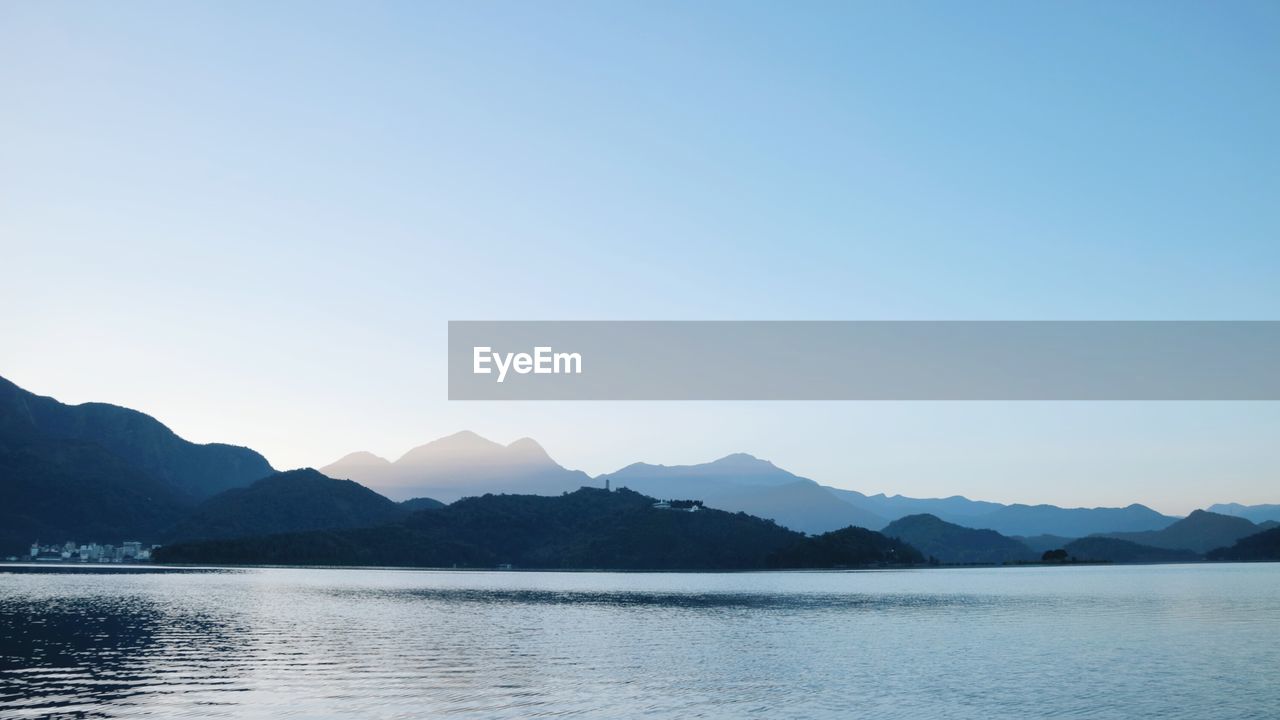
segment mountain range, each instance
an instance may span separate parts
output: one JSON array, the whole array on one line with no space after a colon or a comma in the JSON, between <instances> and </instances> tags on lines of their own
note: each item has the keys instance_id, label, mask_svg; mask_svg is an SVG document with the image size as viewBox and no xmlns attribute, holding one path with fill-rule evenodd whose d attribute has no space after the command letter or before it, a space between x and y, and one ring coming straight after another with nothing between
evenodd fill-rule
<instances>
[{"instance_id":1,"label":"mountain range","mask_svg":"<svg viewBox=\"0 0 1280 720\"><path fill-rule=\"evenodd\" d=\"M873 531L853 527L813 538L750 515L705 509L694 512L657 508L652 498L624 489L612 492L586 487L561 495L489 495L465 498L439 509L416 512L402 521L376 527L173 544L156 551L160 561L195 563L312 564L453 567L585 568L706 570L857 566L877 563L914 564L923 561L918 551Z\"/></svg>"},{"instance_id":2,"label":"mountain range","mask_svg":"<svg viewBox=\"0 0 1280 720\"><path fill-rule=\"evenodd\" d=\"M927 556L945 564L999 564L1037 560L1040 554L1033 551L1024 543L989 529L974 529L947 522L931 514L919 514L902 517L889 524L883 531L886 536L896 538L918 549Z\"/></svg>"},{"instance_id":3,"label":"mountain range","mask_svg":"<svg viewBox=\"0 0 1280 720\"><path fill-rule=\"evenodd\" d=\"M407 516L412 511L353 481L331 479L311 468L278 473L259 480L246 487L230 489L206 500L192 510L185 518L163 534L164 541L236 538L286 532L352 528L384 524Z\"/></svg>"},{"instance_id":4,"label":"mountain range","mask_svg":"<svg viewBox=\"0 0 1280 720\"><path fill-rule=\"evenodd\" d=\"M1106 537L1129 541L1151 547L1175 550L1188 550L1202 554L1214 549L1234 544L1238 540L1264 530L1246 518L1230 516L1202 510L1196 510L1186 517L1160 530L1139 532L1105 533Z\"/></svg>"},{"instance_id":5,"label":"mountain range","mask_svg":"<svg viewBox=\"0 0 1280 720\"><path fill-rule=\"evenodd\" d=\"M941 562L1003 562L1065 546L1077 538L1100 535L1153 548L1205 552L1274 526L1273 518L1255 525L1250 517L1269 518L1277 506L1215 505L1228 513L1197 512L1182 520L1137 504L1121 508L1067 508L997 503L956 496L935 499L874 495L825 486L747 454L733 454L708 463L670 466L638 462L597 478L558 465L536 441L526 438L504 446L466 431L415 448L393 462L366 452L352 453L318 471L307 469L278 474L258 452L234 445L190 443L142 412L101 403L67 405L29 392L0 377L0 554L20 554L33 539L59 543L62 539L163 541L230 538L315 530L345 530L400 522L413 513L488 494L559 496L589 485L627 488L644 497L701 500L706 507L772 520L790 530L815 536L846 528L888 529L928 549Z\"/></svg>"},{"instance_id":6,"label":"mountain range","mask_svg":"<svg viewBox=\"0 0 1280 720\"><path fill-rule=\"evenodd\" d=\"M636 463L596 479L597 484L606 481L613 487L625 487L647 495L663 498L694 498L702 500L709 506L734 512L742 512L771 519L793 530L813 534L854 526L878 529L887 523L884 518L847 502L812 480L794 475L764 460L740 453L699 465L671 466Z\"/></svg>"},{"instance_id":7,"label":"mountain range","mask_svg":"<svg viewBox=\"0 0 1280 720\"><path fill-rule=\"evenodd\" d=\"M495 493L514 493L556 495L594 483L586 473L566 469L555 462L538 443L526 437L504 446L466 430L412 449L393 462L367 452L351 453L319 470L326 476L354 480L394 500L405 500L426 495L447 504L463 497Z\"/></svg>"},{"instance_id":8,"label":"mountain range","mask_svg":"<svg viewBox=\"0 0 1280 720\"><path fill-rule=\"evenodd\" d=\"M1075 540L1062 547L1070 557L1086 562L1143 563L1186 562L1197 561L1201 556L1192 550L1160 548L1149 546L1126 540L1102 536L1092 536Z\"/></svg>"},{"instance_id":9,"label":"mountain range","mask_svg":"<svg viewBox=\"0 0 1280 720\"><path fill-rule=\"evenodd\" d=\"M712 507L770 518L791 529L814 534L854 525L878 530L907 515L929 514L954 524L1012 535L1050 534L1071 539L1104 532L1136 532L1161 529L1178 520L1137 503L1121 508L1065 508L1049 505L1004 504L955 496L939 499L921 499L902 496L868 495L855 491L825 486L746 453L737 453L703 464L671 466L639 462L597 477L559 466L534 440L526 438L505 446L464 431L415 448L394 463L367 452L354 452L319 470L328 476L353 479L397 500L421 493L445 502L488 492L511 492L554 495L585 485L626 487L646 495L663 498L697 498Z\"/></svg>"},{"instance_id":10,"label":"mountain range","mask_svg":"<svg viewBox=\"0 0 1280 720\"><path fill-rule=\"evenodd\" d=\"M1267 522L1273 522L1280 523L1280 504L1262 504L1249 506L1237 503L1213 504L1207 508L1208 511L1220 514L1244 518L1260 525Z\"/></svg>"}]
</instances>

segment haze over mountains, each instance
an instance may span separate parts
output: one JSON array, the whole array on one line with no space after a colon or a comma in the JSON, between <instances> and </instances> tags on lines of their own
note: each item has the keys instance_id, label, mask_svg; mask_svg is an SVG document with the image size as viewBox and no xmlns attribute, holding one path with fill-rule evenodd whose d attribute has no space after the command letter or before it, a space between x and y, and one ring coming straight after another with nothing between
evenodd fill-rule
<instances>
[{"instance_id":1,"label":"haze over mountains","mask_svg":"<svg viewBox=\"0 0 1280 720\"><path fill-rule=\"evenodd\" d=\"M1050 505L1004 504L955 496L939 499L920 499L901 496L868 495L855 491L829 487L789 472L765 460L741 452L703 464L670 466L639 462L595 478L560 466L533 440L526 438L504 447L467 431L417 447L393 463L366 452L352 453L320 470L328 476L354 479L396 500L423 495L450 502L464 496L508 492L554 495L585 485L626 487L657 498L699 498L712 507L766 517L800 532L822 533L852 525L877 529L908 515L927 514L964 527L995 530L1005 535L1055 535L1070 539L1105 532L1137 532L1163 529L1177 520L1138 503L1122 508L1062 508Z\"/></svg>"},{"instance_id":2,"label":"haze over mountains","mask_svg":"<svg viewBox=\"0 0 1280 720\"><path fill-rule=\"evenodd\" d=\"M1077 538L1103 534L1113 542L1080 545L1121 558L1181 558L1157 549L1204 553L1274 527L1280 506L1216 505L1231 515L1199 511L1182 520L1137 504L1122 508L1065 508L976 501L960 496L936 499L873 495L824 486L742 452L706 463L676 466L636 463L597 478L560 466L533 440L525 438L504 446L466 431L415 448L394 462L366 453L353 453L322 469L276 473L261 455L247 448L219 444L199 445L183 440L154 418L133 410L97 403L70 406L31 393L0 379L0 554L20 554L32 541L59 542L66 540L168 542L177 539L212 539L379 526L465 498L486 495L562 496L584 486L626 488L659 499L697 499L710 508L771 520L792 531L815 535L855 527L877 530L888 528L925 546L942 562L1006 562L1067 545ZM827 537L832 548L880 541L848 533Z\"/></svg>"},{"instance_id":3,"label":"haze over mountains","mask_svg":"<svg viewBox=\"0 0 1280 720\"><path fill-rule=\"evenodd\" d=\"M1245 518L1255 523L1274 522L1280 522L1280 504L1262 504L1250 506L1234 503L1213 504L1206 510L1219 514Z\"/></svg>"},{"instance_id":4,"label":"haze over mountains","mask_svg":"<svg viewBox=\"0 0 1280 720\"><path fill-rule=\"evenodd\" d=\"M320 472L330 477L352 479L394 500L428 497L447 503L466 497L494 493L556 495L595 483L586 473L565 469L550 458L540 445L527 437L505 446L486 439L470 431L463 431L414 448L393 463L367 452L355 452L321 468Z\"/></svg>"},{"instance_id":5,"label":"haze over mountains","mask_svg":"<svg viewBox=\"0 0 1280 720\"><path fill-rule=\"evenodd\" d=\"M1169 549L1187 549L1199 553L1205 553L1216 548L1233 545L1239 539L1258 533L1262 528L1246 518L1230 516L1197 509L1188 516L1158 531L1107 533L1106 537L1126 540L1150 547Z\"/></svg>"},{"instance_id":6,"label":"haze over mountains","mask_svg":"<svg viewBox=\"0 0 1280 720\"><path fill-rule=\"evenodd\" d=\"M1027 536L1043 534L1070 537L1080 537L1100 532L1153 530L1165 527L1178 519L1157 512L1143 505L1135 503L1123 508L1063 508L1051 505L1004 504L986 501L976 501L960 496L938 499L919 499L900 496L867 496L852 490L827 488L841 498L873 511L877 510L890 520L916 514L929 514L951 523L976 528L993 529L1005 535L1020 535Z\"/></svg>"},{"instance_id":7,"label":"haze over mountains","mask_svg":"<svg viewBox=\"0 0 1280 720\"><path fill-rule=\"evenodd\" d=\"M882 528L887 522L884 518L842 500L812 480L794 475L768 462L740 452L705 464L682 466L670 466L636 463L596 479L598 483L608 480L612 487L625 487L650 496L666 498L691 498L703 500L707 506L769 518L791 529L812 534L823 533L852 525L874 529Z\"/></svg>"}]
</instances>

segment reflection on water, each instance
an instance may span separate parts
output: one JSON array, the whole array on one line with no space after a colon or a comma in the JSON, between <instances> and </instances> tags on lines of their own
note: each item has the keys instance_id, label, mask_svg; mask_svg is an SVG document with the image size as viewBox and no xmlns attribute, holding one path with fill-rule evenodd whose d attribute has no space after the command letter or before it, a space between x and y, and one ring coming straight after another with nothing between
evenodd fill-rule
<instances>
[{"instance_id":1,"label":"reflection on water","mask_svg":"<svg viewBox=\"0 0 1280 720\"><path fill-rule=\"evenodd\" d=\"M284 569L129 573L98 569L0 568L0 717L497 717L578 716L878 718L1274 718L1280 705L1280 565L1192 565L1186 566L981 569L886 572L693 574L491 573Z\"/></svg>"}]
</instances>

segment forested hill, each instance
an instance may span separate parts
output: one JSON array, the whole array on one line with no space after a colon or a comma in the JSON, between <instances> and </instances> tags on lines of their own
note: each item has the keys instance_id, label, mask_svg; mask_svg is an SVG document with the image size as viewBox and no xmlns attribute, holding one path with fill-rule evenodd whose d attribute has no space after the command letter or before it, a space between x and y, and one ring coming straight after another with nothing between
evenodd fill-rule
<instances>
[{"instance_id":1,"label":"forested hill","mask_svg":"<svg viewBox=\"0 0 1280 720\"><path fill-rule=\"evenodd\" d=\"M443 508L418 512L402 521L374 528L296 533L253 538L176 544L158 550L158 562L241 564L357 565L483 568L509 564L516 568L661 570L729 570L786 567L826 567L919 562L920 556L914 549L871 531L837 532L813 539L747 514L704 509L693 512L653 508L653 499L625 489L613 492L584 488L561 496L495 495L464 499Z\"/></svg>"},{"instance_id":2,"label":"forested hill","mask_svg":"<svg viewBox=\"0 0 1280 720\"><path fill-rule=\"evenodd\" d=\"M328 478L311 468L275 473L245 488L234 488L204 501L165 535L168 540L190 540L236 538L275 533L376 526L405 517L411 511L353 481ZM435 502L422 497L421 502Z\"/></svg>"},{"instance_id":3,"label":"forested hill","mask_svg":"<svg viewBox=\"0 0 1280 720\"><path fill-rule=\"evenodd\" d=\"M1021 542L989 529L973 529L944 521L931 514L919 514L904 517L894 521L883 529L884 534L908 543L944 564L997 564L1035 559L1038 555Z\"/></svg>"},{"instance_id":4,"label":"forested hill","mask_svg":"<svg viewBox=\"0 0 1280 720\"><path fill-rule=\"evenodd\" d=\"M1231 546L1216 549L1207 554L1210 560L1238 561L1280 561L1280 527L1276 527L1248 536L1237 541Z\"/></svg>"}]
</instances>

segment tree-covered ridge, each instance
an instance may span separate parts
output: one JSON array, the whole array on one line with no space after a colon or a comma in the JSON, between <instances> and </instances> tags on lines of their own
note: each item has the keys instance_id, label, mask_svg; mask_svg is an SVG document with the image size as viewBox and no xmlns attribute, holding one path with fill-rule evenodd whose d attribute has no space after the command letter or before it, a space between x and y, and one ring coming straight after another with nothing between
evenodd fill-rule
<instances>
[{"instance_id":1,"label":"tree-covered ridge","mask_svg":"<svg viewBox=\"0 0 1280 720\"><path fill-rule=\"evenodd\" d=\"M1261 561L1280 561L1280 527L1276 527L1237 540L1232 546L1219 548L1208 553L1207 557L1212 560L1218 560L1244 562Z\"/></svg>"},{"instance_id":2,"label":"tree-covered ridge","mask_svg":"<svg viewBox=\"0 0 1280 720\"><path fill-rule=\"evenodd\" d=\"M143 412L104 403L64 404L52 398L36 395L0 377L0 438L10 440L42 439L96 444L155 481L168 484L179 497L197 501L233 487L241 487L274 472L264 457L251 449L223 444L196 444L181 438L161 422Z\"/></svg>"},{"instance_id":3,"label":"tree-covered ridge","mask_svg":"<svg viewBox=\"0 0 1280 720\"><path fill-rule=\"evenodd\" d=\"M164 530L185 515L197 502L230 487L246 485L273 472L266 460L253 450L227 445L201 445L185 441L157 420L141 412L102 403L68 405L27 391L0 377L0 555L24 555L34 541L60 544L66 541L116 543L131 540L147 543L160 541Z\"/></svg>"},{"instance_id":4,"label":"tree-covered ridge","mask_svg":"<svg viewBox=\"0 0 1280 720\"><path fill-rule=\"evenodd\" d=\"M1071 541L1062 548L1069 556L1080 561L1101 561L1117 563L1142 563L1181 562L1198 560L1200 556L1195 551L1184 549L1173 549L1142 545L1128 540L1099 536L1092 536Z\"/></svg>"},{"instance_id":5,"label":"tree-covered ridge","mask_svg":"<svg viewBox=\"0 0 1280 720\"><path fill-rule=\"evenodd\" d=\"M445 503L433 498L425 497L417 497L399 502L400 507L409 512L415 512L425 510L438 509L445 506Z\"/></svg>"},{"instance_id":6,"label":"tree-covered ridge","mask_svg":"<svg viewBox=\"0 0 1280 720\"><path fill-rule=\"evenodd\" d=\"M900 565L913 565L925 562L924 555L917 549L906 543L878 532L853 526L807 538L781 551L770 558L770 566L777 568L833 568L866 566L879 564Z\"/></svg>"},{"instance_id":7,"label":"tree-covered ridge","mask_svg":"<svg viewBox=\"0 0 1280 720\"><path fill-rule=\"evenodd\" d=\"M919 514L901 518L888 525L883 531L885 535L899 539L917 548L926 555L946 564L1000 564L1034 559L1036 554L1025 544L989 529L973 529L944 521L931 514Z\"/></svg>"},{"instance_id":8,"label":"tree-covered ridge","mask_svg":"<svg viewBox=\"0 0 1280 720\"><path fill-rule=\"evenodd\" d=\"M1124 533L1106 533L1102 536L1125 540L1152 547L1171 549L1185 549L1200 553L1206 553L1213 549L1230 545L1240 539L1257 533L1259 528L1248 519L1200 510L1195 510L1188 516L1159 531Z\"/></svg>"},{"instance_id":9,"label":"tree-covered ridge","mask_svg":"<svg viewBox=\"0 0 1280 720\"><path fill-rule=\"evenodd\" d=\"M150 541L156 538L187 509L184 501L170 486L151 477L94 443L71 440L34 438L23 440L0 437L0 555L25 555L33 541L60 544L68 540L86 542Z\"/></svg>"},{"instance_id":10,"label":"tree-covered ridge","mask_svg":"<svg viewBox=\"0 0 1280 720\"><path fill-rule=\"evenodd\" d=\"M160 549L156 559L166 562L215 563L492 567L502 565L543 569L714 570L850 566L885 563L904 564L922 561L919 553L876 532L853 528L811 538L747 514L704 509L693 512L655 508L653 499L625 489L611 492L589 487L559 496L499 495L465 498L441 509L418 512L402 521L375 528L286 534L244 539L180 544Z\"/></svg>"},{"instance_id":11,"label":"tree-covered ridge","mask_svg":"<svg viewBox=\"0 0 1280 720\"><path fill-rule=\"evenodd\" d=\"M248 487L231 489L205 501L166 535L171 540L221 539L299 531L349 528L379 525L404 517L410 511L354 481L328 478L311 468L278 473L258 481Z\"/></svg>"}]
</instances>

